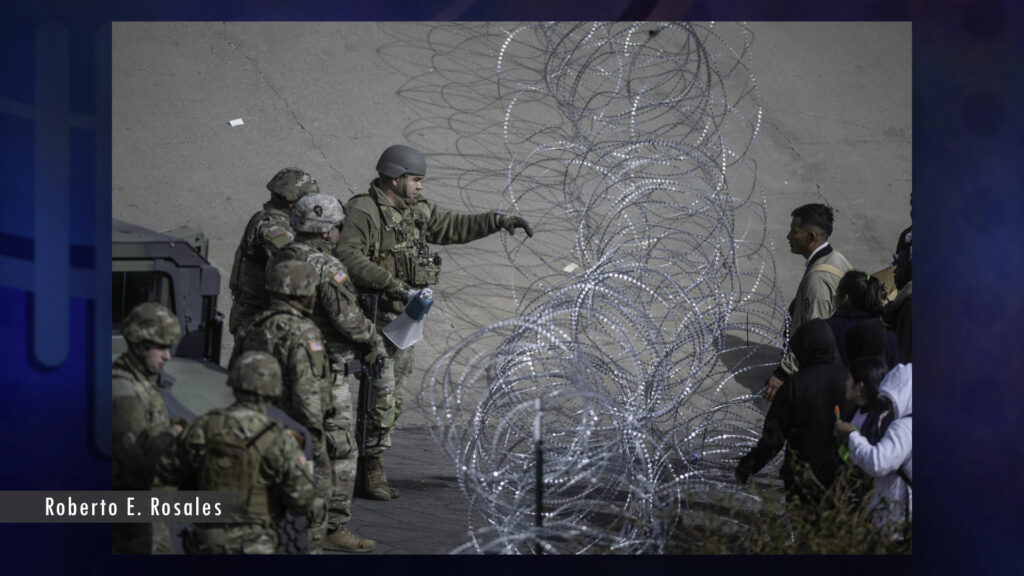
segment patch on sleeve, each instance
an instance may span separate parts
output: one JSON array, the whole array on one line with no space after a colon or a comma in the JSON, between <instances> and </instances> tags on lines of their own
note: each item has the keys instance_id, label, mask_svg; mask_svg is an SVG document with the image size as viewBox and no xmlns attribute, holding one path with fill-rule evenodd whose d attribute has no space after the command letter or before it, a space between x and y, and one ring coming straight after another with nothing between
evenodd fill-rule
<instances>
[{"instance_id":1,"label":"patch on sleeve","mask_svg":"<svg viewBox=\"0 0 1024 576\"><path fill-rule=\"evenodd\" d=\"M346 273L342 270L339 270L332 278L333 281L338 284L342 284L348 277Z\"/></svg>"},{"instance_id":2,"label":"patch on sleeve","mask_svg":"<svg viewBox=\"0 0 1024 576\"><path fill-rule=\"evenodd\" d=\"M288 229L281 226L272 226L265 231L265 240L278 249L282 248L293 241L294 236Z\"/></svg>"},{"instance_id":3,"label":"patch on sleeve","mask_svg":"<svg viewBox=\"0 0 1024 576\"><path fill-rule=\"evenodd\" d=\"M323 352L323 346L322 342L318 340L314 340L309 342L309 347L312 352Z\"/></svg>"}]
</instances>

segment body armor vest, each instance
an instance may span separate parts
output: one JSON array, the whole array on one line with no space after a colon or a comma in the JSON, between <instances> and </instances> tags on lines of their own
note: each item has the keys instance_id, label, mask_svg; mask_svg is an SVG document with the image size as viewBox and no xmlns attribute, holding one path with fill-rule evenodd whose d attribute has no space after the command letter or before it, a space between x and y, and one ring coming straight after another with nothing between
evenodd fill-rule
<instances>
[{"instance_id":1,"label":"body armor vest","mask_svg":"<svg viewBox=\"0 0 1024 576\"><path fill-rule=\"evenodd\" d=\"M271 421L256 430L246 430L243 424L221 410L215 410L209 413L204 429L206 442L199 468L196 489L202 490L237 492L240 499L240 512L226 517L223 521L259 524L266 528L272 525L273 511L266 485L259 479L260 465L263 457L282 428L278 422ZM237 422L237 427L228 426L229 419Z\"/></svg>"},{"instance_id":2,"label":"body armor vest","mask_svg":"<svg viewBox=\"0 0 1024 576\"><path fill-rule=\"evenodd\" d=\"M269 295L265 289L266 276L265 272L268 259L267 248L263 245L264 241L278 242L283 245L291 241L293 235L290 229L289 213L266 203L263 210L253 215L246 227L241 242L236 250L229 282L230 291L235 300L242 300L252 305L264 307L269 301ZM269 234L277 234L268 240L263 237L264 232L271 227L276 229Z\"/></svg>"},{"instance_id":3,"label":"body armor vest","mask_svg":"<svg viewBox=\"0 0 1024 576\"><path fill-rule=\"evenodd\" d=\"M440 258L437 254L431 255L423 231L430 217L424 205L415 203L404 212L393 206L381 205L374 201L378 218L379 242L371 246L369 257L375 263L412 287L419 288L437 284L439 279L440 265ZM364 194L353 197L368 196Z\"/></svg>"}]
</instances>

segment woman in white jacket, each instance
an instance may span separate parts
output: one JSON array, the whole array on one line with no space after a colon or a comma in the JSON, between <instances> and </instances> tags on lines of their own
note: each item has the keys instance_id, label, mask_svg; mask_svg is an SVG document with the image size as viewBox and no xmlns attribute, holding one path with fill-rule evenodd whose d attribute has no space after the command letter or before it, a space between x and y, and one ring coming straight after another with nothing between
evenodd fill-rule
<instances>
[{"instance_id":1,"label":"woman in white jacket","mask_svg":"<svg viewBox=\"0 0 1024 576\"><path fill-rule=\"evenodd\" d=\"M891 531L894 537L900 537L899 529L901 522L912 520L912 364L899 364L887 373L880 385L879 395L891 401L894 419L878 443L873 445L847 422L837 421L834 428L838 438L845 438L850 451L851 461L877 479L868 502L875 524Z\"/></svg>"}]
</instances>

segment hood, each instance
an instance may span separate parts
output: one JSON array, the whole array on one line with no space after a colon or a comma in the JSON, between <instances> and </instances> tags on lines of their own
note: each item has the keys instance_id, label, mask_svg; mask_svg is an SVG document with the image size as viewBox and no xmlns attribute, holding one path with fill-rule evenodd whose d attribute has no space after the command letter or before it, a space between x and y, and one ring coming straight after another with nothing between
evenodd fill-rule
<instances>
[{"instance_id":1,"label":"hood","mask_svg":"<svg viewBox=\"0 0 1024 576\"><path fill-rule=\"evenodd\" d=\"M912 413L912 364L898 364L886 374L880 385L879 395L890 399L893 405L894 418L899 418Z\"/></svg>"},{"instance_id":2,"label":"hood","mask_svg":"<svg viewBox=\"0 0 1024 576\"><path fill-rule=\"evenodd\" d=\"M800 365L805 366L817 364L830 364L836 362L836 345L834 336L831 329L825 320L816 318L801 325L794 334L790 342L791 347Z\"/></svg>"},{"instance_id":3,"label":"hood","mask_svg":"<svg viewBox=\"0 0 1024 576\"><path fill-rule=\"evenodd\" d=\"M866 356L872 356L885 357L887 345L887 333L884 325L879 319L858 324L848 329L845 335L845 348L846 356L851 361Z\"/></svg>"}]
</instances>

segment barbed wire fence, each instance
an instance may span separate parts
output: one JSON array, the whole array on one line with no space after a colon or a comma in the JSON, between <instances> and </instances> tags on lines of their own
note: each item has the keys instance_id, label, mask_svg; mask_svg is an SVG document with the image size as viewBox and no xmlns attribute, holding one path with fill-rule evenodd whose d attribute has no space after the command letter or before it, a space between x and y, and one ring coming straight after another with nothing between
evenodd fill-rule
<instances>
[{"instance_id":1,"label":"barbed wire fence","mask_svg":"<svg viewBox=\"0 0 1024 576\"><path fill-rule=\"evenodd\" d=\"M432 26L420 50L427 50L431 70L412 78L400 94L421 116L407 128L407 139L423 130L446 130L454 143L453 153L429 155L431 179L457 188L468 211L492 206L498 189L502 211L521 214L535 226L535 238L501 235L509 263L503 279L467 264L459 272L477 276L478 290L511 290L506 320L474 326L474 312L438 306L442 322L475 327L449 336L446 350L428 369L419 401L433 413L433 431L469 500L468 542L453 553L663 553L679 522L723 494L756 508L762 497L732 480L736 461L759 437L763 418L752 395L734 382L764 377L779 358L787 314L775 282L775 264L766 224L766 198L757 183L756 141L762 120L762 106L751 64L752 33L742 25L659 23L597 23L457 24ZM539 464L543 478L541 522L537 522ZM441 285L438 301L454 296Z\"/></svg>"}]
</instances>

